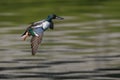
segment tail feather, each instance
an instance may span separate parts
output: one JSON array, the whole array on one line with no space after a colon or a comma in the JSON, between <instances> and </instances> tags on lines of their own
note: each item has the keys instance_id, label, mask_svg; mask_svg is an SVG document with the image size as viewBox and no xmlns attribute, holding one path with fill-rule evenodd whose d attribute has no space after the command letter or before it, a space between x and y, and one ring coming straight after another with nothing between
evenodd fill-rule
<instances>
[{"instance_id":1,"label":"tail feather","mask_svg":"<svg viewBox=\"0 0 120 80\"><path fill-rule=\"evenodd\" d=\"M29 33L27 31L23 36L22 34L22 38L21 36L22 40L24 40L24 42L29 35Z\"/></svg>"}]
</instances>

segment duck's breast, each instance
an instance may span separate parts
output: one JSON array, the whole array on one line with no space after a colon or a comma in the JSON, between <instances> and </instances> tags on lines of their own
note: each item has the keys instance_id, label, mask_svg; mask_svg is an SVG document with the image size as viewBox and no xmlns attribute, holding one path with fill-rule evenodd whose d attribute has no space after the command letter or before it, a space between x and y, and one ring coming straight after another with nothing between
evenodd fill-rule
<instances>
[{"instance_id":1,"label":"duck's breast","mask_svg":"<svg viewBox=\"0 0 120 80\"><path fill-rule=\"evenodd\" d=\"M42 24L43 29L45 30L49 28L50 26L50 22L46 21Z\"/></svg>"}]
</instances>

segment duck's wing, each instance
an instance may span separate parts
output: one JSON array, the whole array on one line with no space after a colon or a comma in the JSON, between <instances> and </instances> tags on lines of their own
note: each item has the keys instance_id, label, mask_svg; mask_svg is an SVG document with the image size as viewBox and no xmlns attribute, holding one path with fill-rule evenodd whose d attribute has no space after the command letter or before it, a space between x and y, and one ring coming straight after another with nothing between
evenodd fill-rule
<instances>
[{"instance_id":1,"label":"duck's wing","mask_svg":"<svg viewBox=\"0 0 120 80\"><path fill-rule=\"evenodd\" d=\"M37 36L33 36L31 39L31 43L32 55L35 55L40 44L42 40L43 34L41 32L41 35Z\"/></svg>"},{"instance_id":2,"label":"duck's wing","mask_svg":"<svg viewBox=\"0 0 120 80\"><path fill-rule=\"evenodd\" d=\"M25 30L23 34L20 36L24 36L26 33L26 31L27 33L29 29L37 25L43 24L42 23L46 20L42 20L40 21L34 22L29 25Z\"/></svg>"},{"instance_id":3,"label":"duck's wing","mask_svg":"<svg viewBox=\"0 0 120 80\"><path fill-rule=\"evenodd\" d=\"M44 20L40 20L42 21L33 22L32 25L34 26L42 24L42 23L46 21Z\"/></svg>"}]
</instances>

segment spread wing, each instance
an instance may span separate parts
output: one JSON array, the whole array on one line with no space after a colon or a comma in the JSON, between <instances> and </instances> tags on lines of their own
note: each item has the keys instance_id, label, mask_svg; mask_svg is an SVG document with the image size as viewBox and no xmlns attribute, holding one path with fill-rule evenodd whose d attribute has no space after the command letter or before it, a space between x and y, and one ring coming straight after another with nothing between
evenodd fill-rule
<instances>
[{"instance_id":1,"label":"spread wing","mask_svg":"<svg viewBox=\"0 0 120 80\"><path fill-rule=\"evenodd\" d=\"M41 43L43 34L41 32L41 35L37 36L33 36L31 39L31 43L32 55L35 55L40 44Z\"/></svg>"},{"instance_id":2,"label":"spread wing","mask_svg":"<svg viewBox=\"0 0 120 80\"><path fill-rule=\"evenodd\" d=\"M27 33L30 28L35 26L38 25L42 24L45 20L41 20L41 21L34 22L29 25L31 26L28 26L22 35L23 37L26 33L26 31Z\"/></svg>"}]
</instances>

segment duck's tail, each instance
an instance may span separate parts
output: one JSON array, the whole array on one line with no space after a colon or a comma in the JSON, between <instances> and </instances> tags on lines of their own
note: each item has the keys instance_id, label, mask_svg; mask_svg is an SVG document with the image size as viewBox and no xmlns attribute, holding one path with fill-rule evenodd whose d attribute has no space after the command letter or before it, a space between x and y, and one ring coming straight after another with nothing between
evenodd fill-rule
<instances>
[{"instance_id":1,"label":"duck's tail","mask_svg":"<svg viewBox=\"0 0 120 80\"><path fill-rule=\"evenodd\" d=\"M24 42L29 35L29 33L27 32L21 36L22 40L24 40Z\"/></svg>"}]
</instances>

